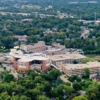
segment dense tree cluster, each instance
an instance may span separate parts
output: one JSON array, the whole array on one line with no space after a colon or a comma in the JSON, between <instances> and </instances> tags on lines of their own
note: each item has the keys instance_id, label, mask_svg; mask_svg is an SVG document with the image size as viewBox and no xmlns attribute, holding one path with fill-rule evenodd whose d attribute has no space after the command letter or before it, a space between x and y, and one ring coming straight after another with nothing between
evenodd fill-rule
<instances>
[{"instance_id":1,"label":"dense tree cluster","mask_svg":"<svg viewBox=\"0 0 100 100\"><path fill-rule=\"evenodd\" d=\"M63 98L73 98L76 94L77 96L77 92L75 92L75 91L71 86L67 85L61 81L59 77L61 74L58 70L52 69L51 70L46 73L47 72L40 73L30 70L26 72L28 73L21 75L23 74L19 74L18 80L17 81L15 80L14 79L13 75L8 73L9 72L3 72L0 74L0 78L1 78L3 74L3 82L0 83L0 100L25 100L23 99L28 100L50 100L51 98L55 98L59 100L66 100ZM71 95L72 93L72 97ZM9 74L6 74L7 73Z\"/></svg>"},{"instance_id":2,"label":"dense tree cluster","mask_svg":"<svg viewBox=\"0 0 100 100\"><path fill-rule=\"evenodd\" d=\"M100 100L97 98L100 98L100 84L98 82L90 80L91 79L83 79L80 77L76 75L70 76L68 80L72 83L64 83L60 78L61 73L58 70L52 69L47 72L42 72L42 73L31 70L27 71L26 74L20 74L18 75L18 79L15 79L13 75L10 73L6 71L0 73L0 81L1 79L0 86L0 100L34 100L49 100L53 99L60 100ZM83 90L86 91L86 94L83 96L79 94L79 90Z\"/></svg>"},{"instance_id":3,"label":"dense tree cluster","mask_svg":"<svg viewBox=\"0 0 100 100\"><path fill-rule=\"evenodd\" d=\"M77 19L66 18L62 19L54 17L49 17L42 19L38 17L36 18L33 13L31 16L24 17L26 16L18 15L9 15L9 13L6 17L5 15L0 16L1 18L6 20L4 21L1 20L0 25L1 25L0 28L1 29L0 32L1 33L0 38L0 48L4 48L3 47L7 49L12 48L15 44L17 40L12 36L17 35L26 35L28 36L27 40L27 44L31 43L35 43L40 40L42 40L46 42L46 44L51 44L53 42L58 42L64 45L68 48L77 48L82 49L84 50L86 54L100 54L99 42L100 38L99 32L99 28L100 24L96 25L94 23L90 24L84 24L81 22L77 21ZM89 37L85 39L81 38L80 37L82 33L81 26L84 26L89 28L90 32ZM26 18L31 18L34 20L31 22L27 22L29 21L24 22L20 20L24 19ZM49 34L47 33L44 34L44 31L45 33L47 29L49 29L53 32ZM6 31L4 28L4 26L2 26L5 22ZM53 28L56 28L56 31L53 31ZM17 21L12 21L15 20ZM88 44L90 45L87 45Z\"/></svg>"},{"instance_id":4,"label":"dense tree cluster","mask_svg":"<svg viewBox=\"0 0 100 100\"><path fill-rule=\"evenodd\" d=\"M26 35L28 36L27 40L27 44L34 43L35 43L40 40L47 42L45 43L50 45L53 42L58 42L64 45L68 48L77 48L82 49L84 50L86 54L100 54L99 40L100 36L99 32L100 30L100 24L95 24L94 22L86 24L83 24L85 23L77 21L80 19L90 20L94 20L95 18L95 13L97 18L99 18L100 16L100 11L99 0L97 4L93 4L85 3L83 2L87 2L86 0L78 1L80 3L76 4L70 4L67 2L73 2L75 1L65 0L61 1L61 0L56 1L52 0L33 0L35 1L28 0L27 2L21 1L19 2L18 0L10 1L8 0L5 6L5 2L0 1L1 2L0 5L5 8L1 8L1 11L4 12L15 12L12 14L13 13L9 13L6 15L1 15L0 18L0 49L5 48L5 49L9 49L13 47L13 46L17 44L16 39L13 38L14 35ZM82 27L86 27L90 31L89 33L89 37L85 39L81 38L80 37L82 33ZM31 5L29 4L36 5L37 5L41 7L41 9L27 8L21 8L21 6L25 5ZM66 14L69 16L73 16L73 18L70 17L66 18L66 17L61 19L61 18L58 17L59 13L60 10L60 15L65 14ZM53 15L54 16L44 17L42 18L38 15L41 14ZM54 7L51 9L45 10L45 7L49 7L47 6L51 5ZM26 15L18 14L20 12L28 13L31 15ZM27 21L23 21L23 19L32 19L32 21L31 22L26 20ZM51 32L52 30L53 32L51 33L46 33L46 32L49 28ZM53 29L55 28L56 30Z\"/></svg>"}]
</instances>

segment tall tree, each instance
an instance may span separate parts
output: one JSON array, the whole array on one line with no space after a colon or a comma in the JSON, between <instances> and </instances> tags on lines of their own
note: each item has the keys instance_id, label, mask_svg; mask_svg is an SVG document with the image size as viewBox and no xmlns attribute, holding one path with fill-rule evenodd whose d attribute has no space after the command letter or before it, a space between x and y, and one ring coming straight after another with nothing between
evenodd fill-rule
<instances>
[{"instance_id":1,"label":"tall tree","mask_svg":"<svg viewBox=\"0 0 100 100\"><path fill-rule=\"evenodd\" d=\"M80 96L76 96L78 97L73 98L73 100L89 100L87 98L82 95Z\"/></svg>"},{"instance_id":2,"label":"tall tree","mask_svg":"<svg viewBox=\"0 0 100 100\"><path fill-rule=\"evenodd\" d=\"M38 96L37 100L51 100L49 98L44 95L39 95L41 96Z\"/></svg>"},{"instance_id":3,"label":"tall tree","mask_svg":"<svg viewBox=\"0 0 100 100\"><path fill-rule=\"evenodd\" d=\"M89 78L90 76L90 71L87 67L86 69L85 67L84 72L83 74L85 78Z\"/></svg>"},{"instance_id":4,"label":"tall tree","mask_svg":"<svg viewBox=\"0 0 100 100\"><path fill-rule=\"evenodd\" d=\"M4 78L4 81L7 82L14 81L14 76L11 74L6 74Z\"/></svg>"}]
</instances>

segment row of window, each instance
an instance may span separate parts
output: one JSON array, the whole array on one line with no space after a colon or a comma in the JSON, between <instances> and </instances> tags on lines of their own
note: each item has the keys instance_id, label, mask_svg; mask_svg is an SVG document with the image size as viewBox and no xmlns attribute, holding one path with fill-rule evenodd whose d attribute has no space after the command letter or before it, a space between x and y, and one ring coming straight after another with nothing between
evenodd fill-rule
<instances>
[{"instance_id":1,"label":"row of window","mask_svg":"<svg viewBox=\"0 0 100 100\"><path fill-rule=\"evenodd\" d=\"M46 47L42 46L41 47L31 48L33 47L29 48L27 49L29 50L46 50Z\"/></svg>"},{"instance_id":2,"label":"row of window","mask_svg":"<svg viewBox=\"0 0 100 100\"><path fill-rule=\"evenodd\" d=\"M23 62L19 63L19 65L24 66L26 66L26 63L21 63Z\"/></svg>"},{"instance_id":3,"label":"row of window","mask_svg":"<svg viewBox=\"0 0 100 100\"><path fill-rule=\"evenodd\" d=\"M73 63L74 60L72 59L69 59L65 60L56 61L58 64L60 62L64 64L65 63ZM76 59L77 63L78 62L82 61L80 59Z\"/></svg>"},{"instance_id":4,"label":"row of window","mask_svg":"<svg viewBox=\"0 0 100 100\"><path fill-rule=\"evenodd\" d=\"M73 75L74 74L83 74L83 70L79 69L81 70L68 70L64 68L63 67L63 71L67 74ZM99 70L99 68L94 69L96 68L93 69L89 71L92 73L93 75L93 73L97 73Z\"/></svg>"}]
</instances>

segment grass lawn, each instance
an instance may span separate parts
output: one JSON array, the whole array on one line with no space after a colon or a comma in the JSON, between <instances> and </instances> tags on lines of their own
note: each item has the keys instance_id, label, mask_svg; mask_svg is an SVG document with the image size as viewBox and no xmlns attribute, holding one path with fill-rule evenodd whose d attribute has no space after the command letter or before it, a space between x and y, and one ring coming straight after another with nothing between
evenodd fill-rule
<instances>
[{"instance_id":1,"label":"grass lawn","mask_svg":"<svg viewBox=\"0 0 100 100\"><path fill-rule=\"evenodd\" d=\"M84 64L88 62L91 61L93 62L94 61L99 61L100 63L100 55L85 55L88 57L80 63Z\"/></svg>"},{"instance_id":2,"label":"grass lawn","mask_svg":"<svg viewBox=\"0 0 100 100\"><path fill-rule=\"evenodd\" d=\"M85 64L88 62L93 61L91 62L96 61L95 59L91 57L88 57L80 63Z\"/></svg>"},{"instance_id":3,"label":"grass lawn","mask_svg":"<svg viewBox=\"0 0 100 100\"><path fill-rule=\"evenodd\" d=\"M86 55L88 58L93 59L96 61L100 61L100 55Z\"/></svg>"}]
</instances>

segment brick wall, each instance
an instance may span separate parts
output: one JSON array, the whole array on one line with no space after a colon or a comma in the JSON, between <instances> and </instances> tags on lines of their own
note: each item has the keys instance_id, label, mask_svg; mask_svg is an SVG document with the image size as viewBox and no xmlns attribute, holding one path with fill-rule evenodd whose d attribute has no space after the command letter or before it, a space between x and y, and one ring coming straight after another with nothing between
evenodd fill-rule
<instances>
[{"instance_id":1,"label":"brick wall","mask_svg":"<svg viewBox=\"0 0 100 100\"><path fill-rule=\"evenodd\" d=\"M44 59L42 62L42 66L41 70L44 71L46 70L46 61Z\"/></svg>"},{"instance_id":2,"label":"brick wall","mask_svg":"<svg viewBox=\"0 0 100 100\"><path fill-rule=\"evenodd\" d=\"M13 57L13 64L16 69L17 67L17 62L15 57Z\"/></svg>"},{"instance_id":3,"label":"brick wall","mask_svg":"<svg viewBox=\"0 0 100 100\"><path fill-rule=\"evenodd\" d=\"M46 61L44 59L42 62L42 66L41 70L44 71L49 70L50 66L46 66Z\"/></svg>"},{"instance_id":4,"label":"brick wall","mask_svg":"<svg viewBox=\"0 0 100 100\"><path fill-rule=\"evenodd\" d=\"M26 65L26 69L29 70L30 68L30 62L27 62Z\"/></svg>"}]
</instances>

